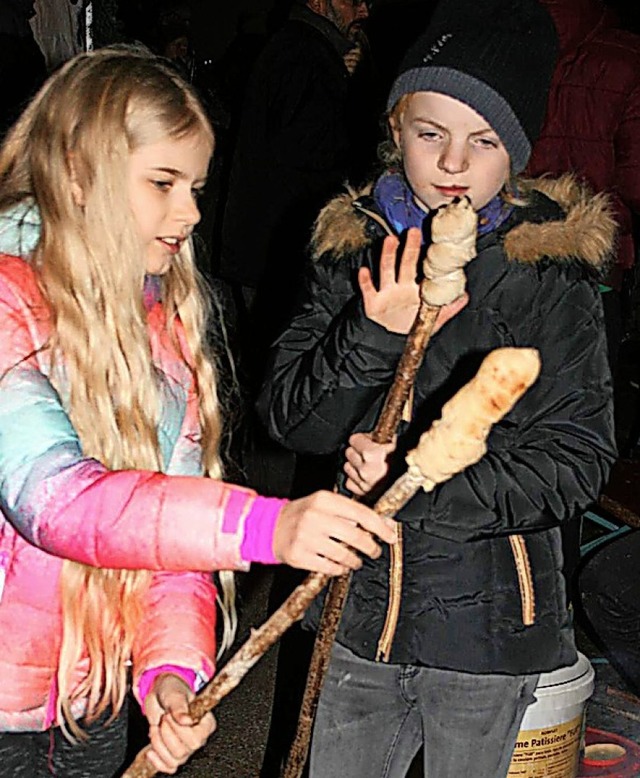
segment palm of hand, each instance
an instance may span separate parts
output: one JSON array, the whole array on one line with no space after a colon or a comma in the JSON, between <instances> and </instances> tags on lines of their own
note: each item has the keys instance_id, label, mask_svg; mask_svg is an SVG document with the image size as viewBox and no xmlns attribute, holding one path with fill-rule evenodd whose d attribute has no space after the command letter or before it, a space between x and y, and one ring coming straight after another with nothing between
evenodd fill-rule
<instances>
[{"instance_id":1,"label":"palm of hand","mask_svg":"<svg viewBox=\"0 0 640 778\"><path fill-rule=\"evenodd\" d=\"M417 269L421 244L420 230L412 228L408 231L406 243L396 273L396 255L399 244L398 239L392 236L387 237L384 242L380 262L380 281L377 290L372 280L371 273L368 268L360 268L358 279L366 316L389 331L400 334L408 334L416 316L420 302L419 287L417 280Z\"/></svg>"}]
</instances>

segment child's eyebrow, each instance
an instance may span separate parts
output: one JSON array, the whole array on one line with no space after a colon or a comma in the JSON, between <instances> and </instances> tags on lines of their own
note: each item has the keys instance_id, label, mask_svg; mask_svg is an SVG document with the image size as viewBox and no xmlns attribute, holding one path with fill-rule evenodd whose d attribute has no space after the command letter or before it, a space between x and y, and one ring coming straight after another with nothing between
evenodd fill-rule
<instances>
[{"instance_id":1,"label":"child's eyebrow","mask_svg":"<svg viewBox=\"0 0 640 778\"><path fill-rule=\"evenodd\" d=\"M188 178L186 173L176 168L161 166L156 166L151 168L153 171L165 173L173 176L177 178L184 179ZM202 183L206 182L207 178L206 176L202 176L202 177L195 179L194 183Z\"/></svg>"},{"instance_id":2,"label":"child's eyebrow","mask_svg":"<svg viewBox=\"0 0 640 778\"><path fill-rule=\"evenodd\" d=\"M448 132L450 130L445 126L440 124L436 121L432 119L423 117L414 117L413 121L417 123L430 125L444 132ZM497 133L488 124L486 127L470 133L471 136L482 135L489 133L497 136Z\"/></svg>"}]
</instances>

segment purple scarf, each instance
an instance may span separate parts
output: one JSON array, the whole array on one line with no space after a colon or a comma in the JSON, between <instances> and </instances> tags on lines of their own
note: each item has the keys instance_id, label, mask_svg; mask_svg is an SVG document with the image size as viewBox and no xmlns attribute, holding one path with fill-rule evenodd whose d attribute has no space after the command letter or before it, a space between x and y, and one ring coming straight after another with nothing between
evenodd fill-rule
<instances>
[{"instance_id":1,"label":"purple scarf","mask_svg":"<svg viewBox=\"0 0 640 778\"><path fill-rule=\"evenodd\" d=\"M422 224L428 213L416 204L414 195L402 174L394 172L387 172L380 177L374 187L373 196L376 203L394 230L398 234L411 227L422 228ZM496 229L507 219L514 207L506 202L497 194L491 201L478 212L478 235L483 235Z\"/></svg>"},{"instance_id":2,"label":"purple scarf","mask_svg":"<svg viewBox=\"0 0 640 778\"><path fill-rule=\"evenodd\" d=\"M161 277L157 275L146 274L144 278L143 297L144 305L146 310L150 311L156 303L161 300Z\"/></svg>"}]
</instances>

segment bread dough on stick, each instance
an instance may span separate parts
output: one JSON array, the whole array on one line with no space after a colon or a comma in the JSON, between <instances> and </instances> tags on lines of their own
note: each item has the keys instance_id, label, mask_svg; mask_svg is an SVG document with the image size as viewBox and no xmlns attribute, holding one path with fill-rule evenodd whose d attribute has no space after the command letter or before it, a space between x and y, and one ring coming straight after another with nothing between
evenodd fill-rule
<instances>
[{"instance_id":1,"label":"bread dough on stick","mask_svg":"<svg viewBox=\"0 0 640 778\"><path fill-rule=\"evenodd\" d=\"M444 406L442 416L420 439L417 447L407 455L408 470L375 502L374 509L381 516L395 516L420 489L431 491L435 485L479 460L485 451L485 441L491 426L505 415L538 377L540 363L538 352L533 349L503 348L492 352L486 357L474 379L464 387ZM261 627L252 631L247 641L189 705L189 714L197 721L240 683L243 677L292 624L298 621L329 580L329 576L319 573L311 573ZM153 778L157 773L146 757L148 746L141 750L122 778ZM306 742L293 763L285 768L292 774L303 768L306 758ZM449 463L443 468L437 458L443 454Z\"/></svg>"},{"instance_id":2,"label":"bread dough on stick","mask_svg":"<svg viewBox=\"0 0 640 778\"><path fill-rule=\"evenodd\" d=\"M424 281L421 285L421 294L424 300L429 306L438 307L451 303L465 291L465 280L464 267L476 254L477 215L473 209L468 198L464 197L438 210L433 218L431 228L432 243L428 248L423 265Z\"/></svg>"},{"instance_id":3,"label":"bread dough on stick","mask_svg":"<svg viewBox=\"0 0 640 778\"><path fill-rule=\"evenodd\" d=\"M410 471L416 469L423 480L422 488L426 491L431 491L437 483L444 482L467 467L479 461L486 452L486 440L492 425L504 416L537 378L540 368L540 359L537 350L529 348L501 348L493 351L484 359L476 376L443 406L441 417L421 437L419 446L408 454L406 459Z\"/></svg>"}]
</instances>

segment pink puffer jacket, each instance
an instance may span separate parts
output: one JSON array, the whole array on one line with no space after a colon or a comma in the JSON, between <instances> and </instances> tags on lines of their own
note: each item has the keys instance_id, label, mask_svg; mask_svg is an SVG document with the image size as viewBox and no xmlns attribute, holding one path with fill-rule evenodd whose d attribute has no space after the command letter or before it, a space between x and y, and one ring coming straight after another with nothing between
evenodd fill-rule
<instances>
[{"instance_id":1,"label":"pink puffer jacket","mask_svg":"<svg viewBox=\"0 0 640 778\"><path fill-rule=\"evenodd\" d=\"M274 524L284 501L259 497L252 491L202 477L197 406L191 372L172 345L159 302L148 313L153 356L163 378L163 404L159 433L167 474L142 471L109 471L99 462L84 456L76 433L65 410L65 398L58 395L49 380L46 361L39 352L47 340L51 323L32 268L22 259L0 255L0 623L0 731L41 730L49 725L55 696L54 680L61 639L61 614L58 587L62 559L67 558L98 567L148 569L155 571L133 655L134 680L147 670L172 663L208 678L213 674L215 653L215 590L210 572L215 569L246 569L250 561L274 562L271 545ZM79 681L87 667L76 668Z\"/></svg>"}]
</instances>

